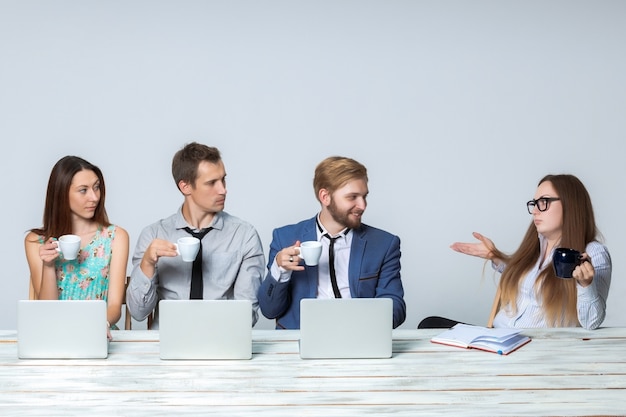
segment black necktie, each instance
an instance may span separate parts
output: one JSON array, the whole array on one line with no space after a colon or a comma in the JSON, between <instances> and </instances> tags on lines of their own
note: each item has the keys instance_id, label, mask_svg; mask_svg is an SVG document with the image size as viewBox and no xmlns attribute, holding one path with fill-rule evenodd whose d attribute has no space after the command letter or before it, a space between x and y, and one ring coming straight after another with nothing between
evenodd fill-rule
<instances>
[{"instance_id":1,"label":"black necktie","mask_svg":"<svg viewBox=\"0 0 626 417\"><path fill-rule=\"evenodd\" d=\"M198 233L187 227L183 229L194 237L200 239L200 246L198 254L193 262L192 269L192 275L190 295L190 299L203 299L203 288L202 265L202 240L205 235L212 229L212 227L201 229Z\"/></svg>"},{"instance_id":2,"label":"black necktie","mask_svg":"<svg viewBox=\"0 0 626 417\"><path fill-rule=\"evenodd\" d=\"M316 217L316 224L318 229L323 236L329 239L329 268L331 283L335 297L336 298L342 298L338 285L336 275L334 261L334 245L335 241L341 237L345 237L350 229L346 228L340 236L333 238L327 232L325 233L318 219Z\"/></svg>"},{"instance_id":3,"label":"black necktie","mask_svg":"<svg viewBox=\"0 0 626 417\"><path fill-rule=\"evenodd\" d=\"M343 236L332 237L327 233L323 235L323 236L329 239L329 267L331 283L335 297L336 298L342 298L337 282L334 261L334 244L336 240Z\"/></svg>"}]
</instances>

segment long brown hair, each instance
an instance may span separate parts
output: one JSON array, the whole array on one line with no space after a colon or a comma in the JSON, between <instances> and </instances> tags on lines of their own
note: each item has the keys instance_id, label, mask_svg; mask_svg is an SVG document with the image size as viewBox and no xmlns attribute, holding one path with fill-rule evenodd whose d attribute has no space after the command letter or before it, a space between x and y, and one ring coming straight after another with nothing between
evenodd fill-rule
<instances>
[{"instance_id":1,"label":"long brown hair","mask_svg":"<svg viewBox=\"0 0 626 417\"><path fill-rule=\"evenodd\" d=\"M539 185L545 182L550 182L555 190L560 200L563 212L561 238L559 246L572 248L584 253L587 244L597 239L599 234L596 225L590 196L582 183L577 177L567 174L547 175L539 181ZM556 277L553 268L547 267L539 275L535 283L535 291L540 302L544 313L546 322L550 327L569 326L579 325L576 306L577 293L575 280L564 280ZM509 305L514 313L517 309L516 302L520 286L527 273L536 263L540 255L540 244L535 225L531 222L519 248L510 257L497 250L493 251L496 256L506 261L506 267L502 274L500 285L501 294L500 301L501 306Z\"/></svg>"},{"instance_id":2,"label":"long brown hair","mask_svg":"<svg viewBox=\"0 0 626 417\"><path fill-rule=\"evenodd\" d=\"M69 192L72 180L75 174L83 170L89 170L95 173L99 180L100 184L100 199L94 213L93 221L107 228L110 224L106 211L105 204L106 189L102 172L98 167L79 157L70 155L62 158L53 166L48 183L43 218L43 227L31 229L31 231L41 236L46 240L50 237L58 237L65 234L72 234L72 219L69 201Z\"/></svg>"}]
</instances>

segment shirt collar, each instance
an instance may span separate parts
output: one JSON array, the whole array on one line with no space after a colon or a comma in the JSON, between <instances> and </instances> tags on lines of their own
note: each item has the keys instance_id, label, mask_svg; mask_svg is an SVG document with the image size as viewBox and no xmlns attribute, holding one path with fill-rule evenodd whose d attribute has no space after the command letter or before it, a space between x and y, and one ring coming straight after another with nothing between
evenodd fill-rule
<instances>
[{"instance_id":1,"label":"shirt collar","mask_svg":"<svg viewBox=\"0 0 626 417\"><path fill-rule=\"evenodd\" d=\"M538 233L538 237L540 245L540 260L544 258L545 255L545 257L545 260L541 266L542 268L546 266L547 264L552 262L552 260L555 249L559 247L559 242L553 247L550 253L546 256L546 252L548 243L547 237L546 239L542 234Z\"/></svg>"},{"instance_id":2,"label":"shirt collar","mask_svg":"<svg viewBox=\"0 0 626 417\"><path fill-rule=\"evenodd\" d=\"M189 226L192 230L196 230L195 228L188 224L184 217L182 213L182 204L176 213L175 224L176 229L182 229ZM216 213L211 224L207 226L219 230L223 229L224 223L224 212L221 211Z\"/></svg>"},{"instance_id":3,"label":"shirt collar","mask_svg":"<svg viewBox=\"0 0 626 417\"><path fill-rule=\"evenodd\" d=\"M350 231L350 229L346 227L341 231L335 235L334 236L329 233L324 227L321 222L319 218L319 213L316 217L316 221L317 229L319 233L318 236L323 236L326 234L331 237L335 238L336 237L347 237L347 236Z\"/></svg>"}]
</instances>

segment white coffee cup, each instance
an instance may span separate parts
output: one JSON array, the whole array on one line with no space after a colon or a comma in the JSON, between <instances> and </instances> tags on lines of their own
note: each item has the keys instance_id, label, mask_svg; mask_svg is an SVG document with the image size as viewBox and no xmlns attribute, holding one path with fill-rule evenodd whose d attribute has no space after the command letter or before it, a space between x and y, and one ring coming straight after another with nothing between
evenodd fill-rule
<instances>
[{"instance_id":1,"label":"white coffee cup","mask_svg":"<svg viewBox=\"0 0 626 417\"><path fill-rule=\"evenodd\" d=\"M304 259L306 266L314 266L318 265L322 250L322 243L318 241L306 241L301 243L300 247L295 247L299 252L299 256Z\"/></svg>"},{"instance_id":2,"label":"white coffee cup","mask_svg":"<svg viewBox=\"0 0 626 417\"><path fill-rule=\"evenodd\" d=\"M75 260L80 250L81 240L80 236L69 234L59 237L57 241L53 241L57 246L56 250L62 253L65 260Z\"/></svg>"},{"instance_id":3,"label":"white coffee cup","mask_svg":"<svg viewBox=\"0 0 626 417\"><path fill-rule=\"evenodd\" d=\"M188 262L192 262L196 259L200 246L200 240L197 238L189 236L190 237L185 237L179 238L176 244L176 249L178 253L182 258L183 261Z\"/></svg>"}]
</instances>

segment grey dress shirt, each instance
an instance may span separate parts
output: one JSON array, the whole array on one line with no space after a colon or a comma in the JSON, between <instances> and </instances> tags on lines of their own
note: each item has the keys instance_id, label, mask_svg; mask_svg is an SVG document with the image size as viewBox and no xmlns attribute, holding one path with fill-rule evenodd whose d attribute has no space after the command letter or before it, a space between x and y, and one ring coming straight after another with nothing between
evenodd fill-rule
<instances>
[{"instance_id":1,"label":"grey dress shirt","mask_svg":"<svg viewBox=\"0 0 626 417\"><path fill-rule=\"evenodd\" d=\"M253 325L258 321L258 307L257 292L264 274L265 259L260 238L255 228L250 224L223 211L217 213L211 225L213 229L202 239L203 261L203 299L243 299L253 301L252 320ZM155 309L155 314L152 328L158 328L158 301L164 299L189 299L191 286L192 262L183 262L180 256L158 258L154 277L147 277L139 267L146 249L155 238L166 240L175 243L180 237L191 236L183 229L189 226L182 215L182 206L174 215L156 222L146 227L140 234L132 260L133 266L126 302L134 320L143 320Z\"/></svg>"}]
</instances>

